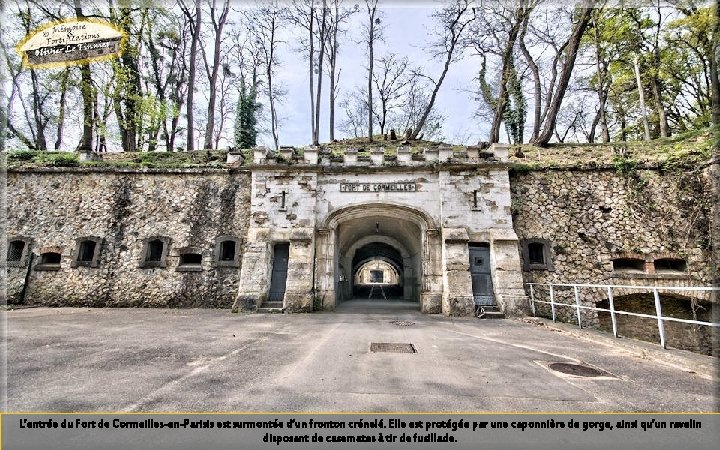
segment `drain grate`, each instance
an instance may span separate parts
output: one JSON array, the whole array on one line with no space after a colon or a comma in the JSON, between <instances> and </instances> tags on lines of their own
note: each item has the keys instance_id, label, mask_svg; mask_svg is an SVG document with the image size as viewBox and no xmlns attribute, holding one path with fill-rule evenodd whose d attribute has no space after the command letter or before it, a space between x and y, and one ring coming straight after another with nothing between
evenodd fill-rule
<instances>
[{"instance_id":1,"label":"drain grate","mask_svg":"<svg viewBox=\"0 0 720 450\"><path fill-rule=\"evenodd\" d=\"M415 323L410 321L394 320L392 321L390 321L390 323L396 325L396 326L407 327L415 325Z\"/></svg>"},{"instance_id":2,"label":"drain grate","mask_svg":"<svg viewBox=\"0 0 720 450\"><path fill-rule=\"evenodd\" d=\"M395 353L417 353L417 352L413 344L401 343L370 343L370 351L374 353L384 352Z\"/></svg>"},{"instance_id":3,"label":"drain grate","mask_svg":"<svg viewBox=\"0 0 720 450\"><path fill-rule=\"evenodd\" d=\"M606 372L584 365L559 362L548 364L548 367L552 370L570 375L582 377L600 377L613 376Z\"/></svg>"}]
</instances>

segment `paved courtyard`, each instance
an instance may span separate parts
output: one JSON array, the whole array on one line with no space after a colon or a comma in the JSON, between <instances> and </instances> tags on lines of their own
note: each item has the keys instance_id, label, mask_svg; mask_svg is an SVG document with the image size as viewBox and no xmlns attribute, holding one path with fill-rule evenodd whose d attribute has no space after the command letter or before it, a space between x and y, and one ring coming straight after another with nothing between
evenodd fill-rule
<instances>
[{"instance_id":1,"label":"paved courtyard","mask_svg":"<svg viewBox=\"0 0 720 450\"><path fill-rule=\"evenodd\" d=\"M685 411L718 411L716 358L675 350L664 351L656 344L614 338L600 332L533 319L484 320L425 315L405 304L355 301L343 305L337 312L293 315L233 314L226 310L198 309L130 309L32 308L0 312L7 321L8 407L10 411L89 412L143 411L364 412L436 412ZM550 370L550 363L581 364L604 372L600 376L579 377ZM417 353L371 353L371 343L410 343Z\"/></svg>"}]
</instances>

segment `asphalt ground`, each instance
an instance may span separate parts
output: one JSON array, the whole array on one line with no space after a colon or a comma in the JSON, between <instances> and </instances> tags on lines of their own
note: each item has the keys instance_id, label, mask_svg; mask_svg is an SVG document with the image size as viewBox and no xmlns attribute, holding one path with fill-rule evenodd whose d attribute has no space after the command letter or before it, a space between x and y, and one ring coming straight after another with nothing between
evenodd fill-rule
<instances>
[{"instance_id":1,"label":"asphalt ground","mask_svg":"<svg viewBox=\"0 0 720 450\"><path fill-rule=\"evenodd\" d=\"M7 385L8 411L15 412L443 412L718 412L717 358L676 350L663 350L658 344L615 338L603 332L533 318L492 320L424 315L408 304L353 300L331 313L295 314L234 314L225 309L125 309L35 308L1 311L7 324ZM570 376L550 369L550 363L581 364L604 372L599 377ZM417 353L371 353L371 343L412 343Z\"/></svg>"}]
</instances>

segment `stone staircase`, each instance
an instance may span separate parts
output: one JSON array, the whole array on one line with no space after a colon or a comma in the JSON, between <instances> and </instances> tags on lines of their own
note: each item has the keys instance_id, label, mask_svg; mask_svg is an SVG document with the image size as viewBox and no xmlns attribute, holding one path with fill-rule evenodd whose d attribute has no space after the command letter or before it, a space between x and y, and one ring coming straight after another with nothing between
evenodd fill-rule
<instances>
[{"instance_id":1,"label":"stone staircase","mask_svg":"<svg viewBox=\"0 0 720 450\"><path fill-rule=\"evenodd\" d=\"M281 301L264 301L261 306L257 308L257 313L284 313L283 302Z\"/></svg>"},{"instance_id":2,"label":"stone staircase","mask_svg":"<svg viewBox=\"0 0 720 450\"><path fill-rule=\"evenodd\" d=\"M480 319L504 319L505 315L500 309L497 305L488 305L483 307L483 312L476 316Z\"/></svg>"}]
</instances>

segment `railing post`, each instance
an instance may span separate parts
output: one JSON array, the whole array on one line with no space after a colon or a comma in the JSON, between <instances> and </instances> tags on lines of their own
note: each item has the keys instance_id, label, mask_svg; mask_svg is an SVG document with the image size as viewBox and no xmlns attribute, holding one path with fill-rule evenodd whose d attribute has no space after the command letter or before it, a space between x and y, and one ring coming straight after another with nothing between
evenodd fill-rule
<instances>
[{"instance_id":1,"label":"railing post","mask_svg":"<svg viewBox=\"0 0 720 450\"><path fill-rule=\"evenodd\" d=\"M574 292L576 304L577 318L579 327L582 328L581 317L580 299L579 294L578 288L575 284L574 288Z\"/></svg>"},{"instance_id":2,"label":"railing post","mask_svg":"<svg viewBox=\"0 0 720 450\"><path fill-rule=\"evenodd\" d=\"M550 301L551 305L552 317L553 322L557 321L556 320L556 317L554 299L554 292L553 285L549 283L550 291Z\"/></svg>"},{"instance_id":3,"label":"railing post","mask_svg":"<svg viewBox=\"0 0 720 450\"><path fill-rule=\"evenodd\" d=\"M607 289L608 298L612 324L613 332L614 337L618 338L616 317L614 305L614 301L612 291L612 286L608 286Z\"/></svg>"},{"instance_id":4,"label":"railing post","mask_svg":"<svg viewBox=\"0 0 720 450\"><path fill-rule=\"evenodd\" d=\"M663 349L667 349L664 331L664 326L662 318L662 313L660 300L657 288L653 289L654 300L655 302L656 313L660 338L660 342Z\"/></svg>"},{"instance_id":5,"label":"railing post","mask_svg":"<svg viewBox=\"0 0 720 450\"><path fill-rule=\"evenodd\" d=\"M534 303L535 299L534 294L534 289L533 284L530 284L530 288L531 306L531 310L534 318L535 316L536 318L536 312Z\"/></svg>"}]
</instances>

